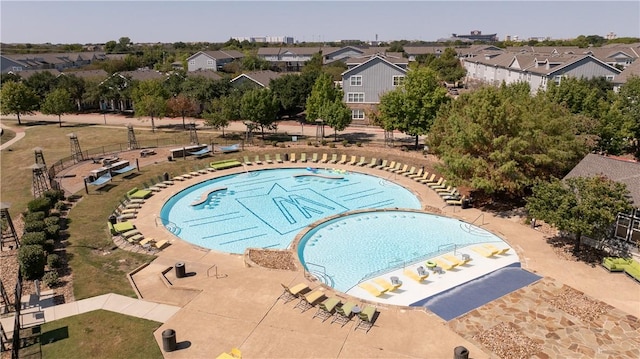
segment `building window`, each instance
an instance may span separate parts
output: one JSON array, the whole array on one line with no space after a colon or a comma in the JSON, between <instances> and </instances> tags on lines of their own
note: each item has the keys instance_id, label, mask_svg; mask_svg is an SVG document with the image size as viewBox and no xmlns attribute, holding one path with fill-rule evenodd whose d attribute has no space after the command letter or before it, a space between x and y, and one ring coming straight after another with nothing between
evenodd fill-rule
<instances>
[{"instance_id":1,"label":"building window","mask_svg":"<svg viewBox=\"0 0 640 359\"><path fill-rule=\"evenodd\" d=\"M607 81L613 81L614 79L614 75L607 75L606 78Z\"/></svg>"},{"instance_id":2,"label":"building window","mask_svg":"<svg viewBox=\"0 0 640 359\"><path fill-rule=\"evenodd\" d=\"M403 75L394 75L393 78L393 83L392 81L393 86L398 86L403 84L404 82L405 76Z\"/></svg>"},{"instance_id":3,"label":"building window","mask_svg":"<svg viewBox=\"0 0 640 359\"><path fill-rule=\"evenodd\" d=\"M355 120L364 120L365 118L365 114L364 110L360 109L355 109L353 110L352 111L352 119Z\"/></svg>"},{"instance_id":4,"label":"building window","mask_svg":"<svg viewBox=\"0 0 640 359\"><path fill-rule=\"evenodd\" d=\"M350 85L353 86L362 86L362 76L358 75L359 76L350 76Z\"/></svg>"},{"instance_id":5,"label":"building window","mask_svg":"<svg viewBox=\"0 0 640 359\"><path fill-rule=\"evenodd\" d=\"M562 79L562 75L557 75L555 76L554 77L554 82L559 85L560 84Z\"/></svg>"},{"instance_id":6,"label":"building window","mask_svg":"<svg viewBox=\"0 0 640 359\"><path fill-rule=\"evenodd\" d=\"M364 101L364 93L347 93L347 102L350 103L363 103Z\"/></svg>"},{"instance_id":7,"label":"building window","mask_svg":"<svg viewBox=\"0 0 640 359\"><path fill-rule=\"evenodd\" d=\"M12 69L12 71L16 71L17 72L22 71L22 67L18 66L13 66Z\"/></svg>"},{"instance_id":8,"label":"building window","mask_svg":"<svg viewBox=\"0 0 640 359\"><path fill-rule=\"evenodd\" d=\"M190 60L189 63L189 65L195 65L196 64L195 60Z\"/></svg>"},{"instance_id":9,"label":"building window","mask_svg":"<svg viewBox=\"0 0 640 359\"><path fill-rule=\"evenodd\" d=\"M214 65L214 61L210 59L207 60L207 65Z\"/></svg>"}]
</instances>

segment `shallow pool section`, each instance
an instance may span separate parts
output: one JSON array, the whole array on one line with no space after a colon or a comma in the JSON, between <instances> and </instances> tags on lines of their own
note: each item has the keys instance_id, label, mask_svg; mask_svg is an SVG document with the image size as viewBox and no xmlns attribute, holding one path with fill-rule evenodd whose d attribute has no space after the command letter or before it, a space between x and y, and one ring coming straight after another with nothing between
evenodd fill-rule
<instances>
[{"instance_id":1,"label":"shallow pool section","mask_svg":"<svg viewBox=\"0 0 640 359\"><path fill-rule=\"evenodd\" d=\"M508 246L500 238L488 231L459 220L422 212L388 210L356 213L340 217L324 222L307 232L300 240L298 247L298 253L300 260L308 271L325 283L340 291L347 293L359 283L380 276L386 276L395 271L401 273L403 268L414 267L442 254L464 252L474 257L480 257L468 248L483 243L493 243L500 248ZM486 261L490 265L505 265L517 260L517 255L513 254L489 260L478 258L475 268ZM424 293L413 292L403 296L402 302L407 305L425 297ZM457 282L464 281L464 270L455 270L463 275ZM384 297L366 299L384 299L389 297ZM475 266L473 260L468 267ZM468 270L468 275L476 271Z\"/></svg>"},{"instance_id":2,"label":"shallow pool section","mask_svg":"<svg viewBox=\"0 0 640 359\"><path fill-rule=\"evenodd\" d=\"M249 247L283 249L288 248L297 232L314 222L333 215L357 209L394 208L420 208L420 203L415 194L401 186L381 178L364 174L330 170L274 169L245 172L212 179L190 187L175 195L166 202L161 211L160 217L166 228L182 239L202 247L232 253L242 254Z\"/></svg>"}]
</instances>

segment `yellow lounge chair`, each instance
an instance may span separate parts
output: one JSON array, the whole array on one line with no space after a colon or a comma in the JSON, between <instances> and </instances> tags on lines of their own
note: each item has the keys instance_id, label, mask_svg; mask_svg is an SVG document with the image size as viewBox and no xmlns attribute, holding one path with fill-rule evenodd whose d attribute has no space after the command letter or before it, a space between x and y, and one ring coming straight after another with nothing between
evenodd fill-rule
<instances>
[{"instance_id":1,"label":"yellow lounge chair","mask_svg":"<svg viewBox=\"0 0 640 359\"><path fill-rule=\"evenodd\" d=\"M302 313L309 309L313 307L317 303L325 297L324 292L320 290L315 290L307 294L300 296L300 302L293 309L300 308Z\"/></svg>"},{"instance_id":2,"label":"yellow lounge chair","mask_svg":"<svg viewBox=\"0 0 640 359\"><path fill-rule=\"evenodd\" d=\"M401 163L399 167L398 165L398 168L391 170L391 172L399 174L401 174L407 171L408 167L408 166L406 163L400 170Z\"/></svg>"},{"instance_id":3,"label":"yellow lounge chair","mask_svg":"<svg viewBox=\"0 0 640 359\"><path fill-rule=\"evenodd\" d=\"M416 170L415 166L412 166L409 171L407 171L401 172L402 175L408 177L409 177L414 174Z\"/></svg>"},{"instance_id":4,"label":"yellow lounge chair","mask_svg":"<svg viewBox=\"0 0 640 359\"><path fill-rule=\"evenodd\" d=\"M423 176L424 169L420 168L417 173L411 174L409 174L406 176L412 179L417 179Z\"/></svg>"},{"instance_id":5,"label":"yellow lounge chair","mask_svg":"<svg viewBox=\"0 0 640 359\"><path fill-rule=\"evenodd\" d=\"M278 299L283 299L286 303L298 297L299 295L304 294L310 291L310 289L306 283L300 283L290 288L281 282L281 286L283 287L283 292Z\"/></svg>"},{"instance_id":6,"label":"yellow lounge chair","mask_svg":"<svg viewBox=\"0 0 640 359\"><path fill-rule=\"evenodd\" d=\"M269 154L265 154L265 161L267 164L271 164L273 163L273 159L272 161Z\"/></svg>"},{"instance_id":7,"label":"yellow lounge chair","mask_svg":"<svg viewBox=\"0 0 640 359\"><path fill-rule=\"evenodd\" d=\"M421 274L420 274L415 271L408 268L407 268L403 271L404 275L420 283L424 280L429 276L429 273L425 271Z\"/></svg>"},{"instance_id":8,"label":"yellow lounge chair","mask_svg":"<svg viewBox=\"0 0 640 359\"><path fill-rule=\"evenodd\" d=\"M493 256L495 253L484 247L479 246L471 248L472 250L481 255L488 258Z\"/></svg>"},{"instance_id":9,"label":"yellow lounge chair","mask_svg":"<svg viewBox=\"0 0 640 359\"><path fill-rule=\"evenodd\" d=\"M370 283L366 282L363 282L357 285L361 288L364 289L372 295L376 297L378 297L387 292L387 289L384 289L380 290L374 286Z\"/></svg>"},{"instance_id":10,"label":"yellow lounge chair","mask_svg":"<svg viewBox=\"0 0 640 359\"><path fill-rule=\"evenodd\" d=\"M373 168L377 166L377 158L374 157L369 164L365 165L369 168Z\"/></svg>"},{"instance_id":11,"label":"yellow lounge chair","mask_svg":"<svg viewBox=\"0 0 640 359\"><path fill-rule=\"evenodd\" d=\"M471 259L464 260L457 257L451 254L447 254L442 256L444 259L450 262L455 264L456 266L460 266L465 264Z\"/></svg>"},{"instance_id":12,"label":"yellow lounge chair","mask_svg":"<svg viewBox=\"0 0 640 359\"><path fill-rule=\"evenodd\" d=\"M388 161L386 160L382 160L382 161L380 165L375 165L374 169L375 168L376 169L384 170L387 166Z\"/></svg>"},{"instance_id":13,"label":"yellow lounge chair","mask_svg":"<svg viewBox=\"0 0 640 359\"><path fill-rule=\"evenodd\" d=\"M332 164L336 164L338 161L337 157L339 156L336 154L332 154L331 160L328 161L328 163Z\"/></svg>"},{"instance_id":14,"label":"yellow lounge chair","mask_svg":"<svg viewBox=\"0 0 640 359\"><path fill-rule=\"evenodd\" d=\"M301 153L300 160L301 163L306 163L307 161L306 153Z\"/></svg>"},{"instance_id":15,"label":"yellow lounge chair","mask_svg":"<svg viewBox=\"0 0 640 359\"><path fill-rule=\"evenodd\" d=\"M354 164L357 166L364 166L366 163L366 158L365 156L361 156L359 161L356 163Z\"/></svg>"},{"instance_id":16,"label":"yellow lounge chair","mask_svg":"<svg viewBox=\"0 0 640 359\"><path fill-rule=\"evenodd\" d=\"M155 241L153 245L156 249L161 250L170 244L168 240L162 240L157 242L156 243Z\"/></svg>"},{"instance_id":17,"label":"yellow lounge chair","mask_svg":"<svg viewBox=\"0 0 640 359\"><path fill-rule=\"evenodd\" d=\"M346 163L349 165L355 165L357 162L357 156L353 155L352 154L351 159L349 162Z\"/></svg>"},{"instance_id":18,"label":"yellow lounge chair","mask_svg":"<svg viewBox=\"0 0 640 359\"><path fill-rule=\"evenodd\" d=\"M484 244L483 247L486 248L491 251L495 253L493 254L505 254L510 248L508 247L500 249L491 244Z\"/></svg>"},{"instance_id":19,"label":"yellow lounge chair","mask_svg":"<svg viewBox=\"0 0 640 359\"><path fill-rule=\"evenodd\" d=\"M340 161L337 162L337 164L346 164L347 160L347 155L343 154L341 157Z\"/></svg>"},{"instance_id":20,"label":"yellow lounge chair","mask_svg":"<svg viewBox=\"0 0 640 359\"><path fill-rule=\"evenodd\" d=\"M278 163L283 163L283 161L281 157L280 153L276 153L278 154L275 154L275 161Z\"/></svg>"},{"instance_id":21,"label":"yellow lounge chair","mask_svg":"<svg viewBox=\"0 0 640 359\"><path fill-rule=\"evenodd\" d=\"M328 155L329 154L325 153L321 156L323 157L318 161L321 163L327 163L328 161Z\"/></svg>"},{"instance_id":22,"label":"yellow lounge chair","mask_svg":"<svg viewBox=\"0 0 640 359\"><path fill-rule=\"evenodd\" d=\"M312 158L311 157L310 162L317 163L318 161L318 153L313 153Z\"/></svg>"},{"instance_id":23,"label":"yellow lounge chair","mask_svg":"<svg viewBox=\"0 0 640 359\"><path fill-rule=\"evenodd\" d=\"M296 155L295 153L291 153L290 157L289 161L290 159L290 162L294 163L298 160L296 160Z\"/></svg>"},{"instance_id":24,"label":"yellow lounge chair","mask_svg":"<svg viewBox=\"0 0 640 359\"><path fill-rule=\"evenodd\" d=\"M395 284L383 278L376 278L372 281L387 291L393 292L402 286L402 282L400 281L399 281Z\"/></svg>"},{"instance_id":25,"label":"yellow lounge chair","mask_svg":"<svg viewBox=\"0 0 640 359\"><path fill-rule=\"evenodd\" d=\"M429 172L425 172L425 173L422 178L415 180L423 184L428 184L434 182L435 180L436 175L435 174L431 174L429 177Z\"/></svg>"},{"instance_id":26,"label":"yellow lounge chair","mask_svg":"<svg viewBox=\"0 0 640 359\"><path fill-rule=\"evenodd\" d=\"M436 265L446 270L450 270L454 268L457 265L451 264L447 263L449 262L444 262L443 260L439 259L433 259L432 262L436 263Z\"/></svg>"},{"instance_id":27,"label":"yellow lounge chair","mask_svg":"<svg viewBox=\"0 0 640 359\"><path fill-rule=\"evenodd\" d=\"M253 162L250 161L248 157L249 156L243 156L244 161L243 164L246 165L253 165Z\"/></svg>"}]
</instances>

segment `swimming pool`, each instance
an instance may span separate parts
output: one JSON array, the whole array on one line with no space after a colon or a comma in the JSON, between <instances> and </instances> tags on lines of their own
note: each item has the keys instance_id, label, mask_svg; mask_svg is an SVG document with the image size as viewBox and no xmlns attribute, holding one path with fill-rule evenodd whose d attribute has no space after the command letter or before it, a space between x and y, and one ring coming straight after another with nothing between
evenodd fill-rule
<instances>
[{"instance_id":1,"label":"swimming pool","mask_svg":"<svg viewBox=\"0 0 640 359\"><path fill-rule=\"evenodd\" d=\"M298 255L305 268L320 280L342 292L347 292L361 281L381 275L394 269L405 267L454 250L481 243L494 242L502 246L506 245L499 237L481 228L456 219L420 212L395 210L367 211L351 214L328 220L311 229L301 237L298 246Z\"/></svg>"},{"instance_id":2,"label":"swimming pool","mask_svg":"<svg viewBox=\"0 0 640 359\"><path fill-rule=\"evenodd\" d=\"M205 248L240 254L250 247L283 249L288 248L297 232L314 222L327 217L352 210L371 208L406 208L417 209L422 206L415 194L401 186L381 178L360 173L332 170L310 170L303 168L288 169L267 169L233 174L208 180L185 189L170 198L163 207L159 216L166 228L182 239Z\"/></svg>"}]
</instances>

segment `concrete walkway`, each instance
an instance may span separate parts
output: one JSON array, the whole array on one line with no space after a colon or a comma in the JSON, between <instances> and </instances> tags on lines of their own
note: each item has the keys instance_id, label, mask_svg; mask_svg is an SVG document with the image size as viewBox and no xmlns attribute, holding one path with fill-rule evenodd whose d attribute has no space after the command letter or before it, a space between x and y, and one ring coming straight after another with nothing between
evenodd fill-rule
<instances>
[{"instance_id":1,"label":"concrete walkway","mask_svg":"<svg viewBox=\"0 0 640 359\"><path fill-rule=\"evenodd\" d=\"M8 129L16 133L16 136L10 140L0 146L0 151L5 149L12 145L14 143L20 140L25 137L25 132L23 128L17 127L11 127L4 124L0 123L0 127L5 128L3 129Z\"/></svg>"},{"instance_id":2,"label":"concrete walkway","mask_svg":"<svg viewBox=\"0 0 640 359\"><path fill-rule=\"evenodd\" d=\"M23 296L21 300L21 319L22 327L26 328L64 318L101 309L149 320L164 323L182 308L176 306L151 302L132 298L112 293L63 304L54 305L55 297L52 290L41 293L40 297L34 294ZM0 319L3 328L8 336L12 335L14 327L14 316L12 315Z\"/></svg>"}]
</instances>

